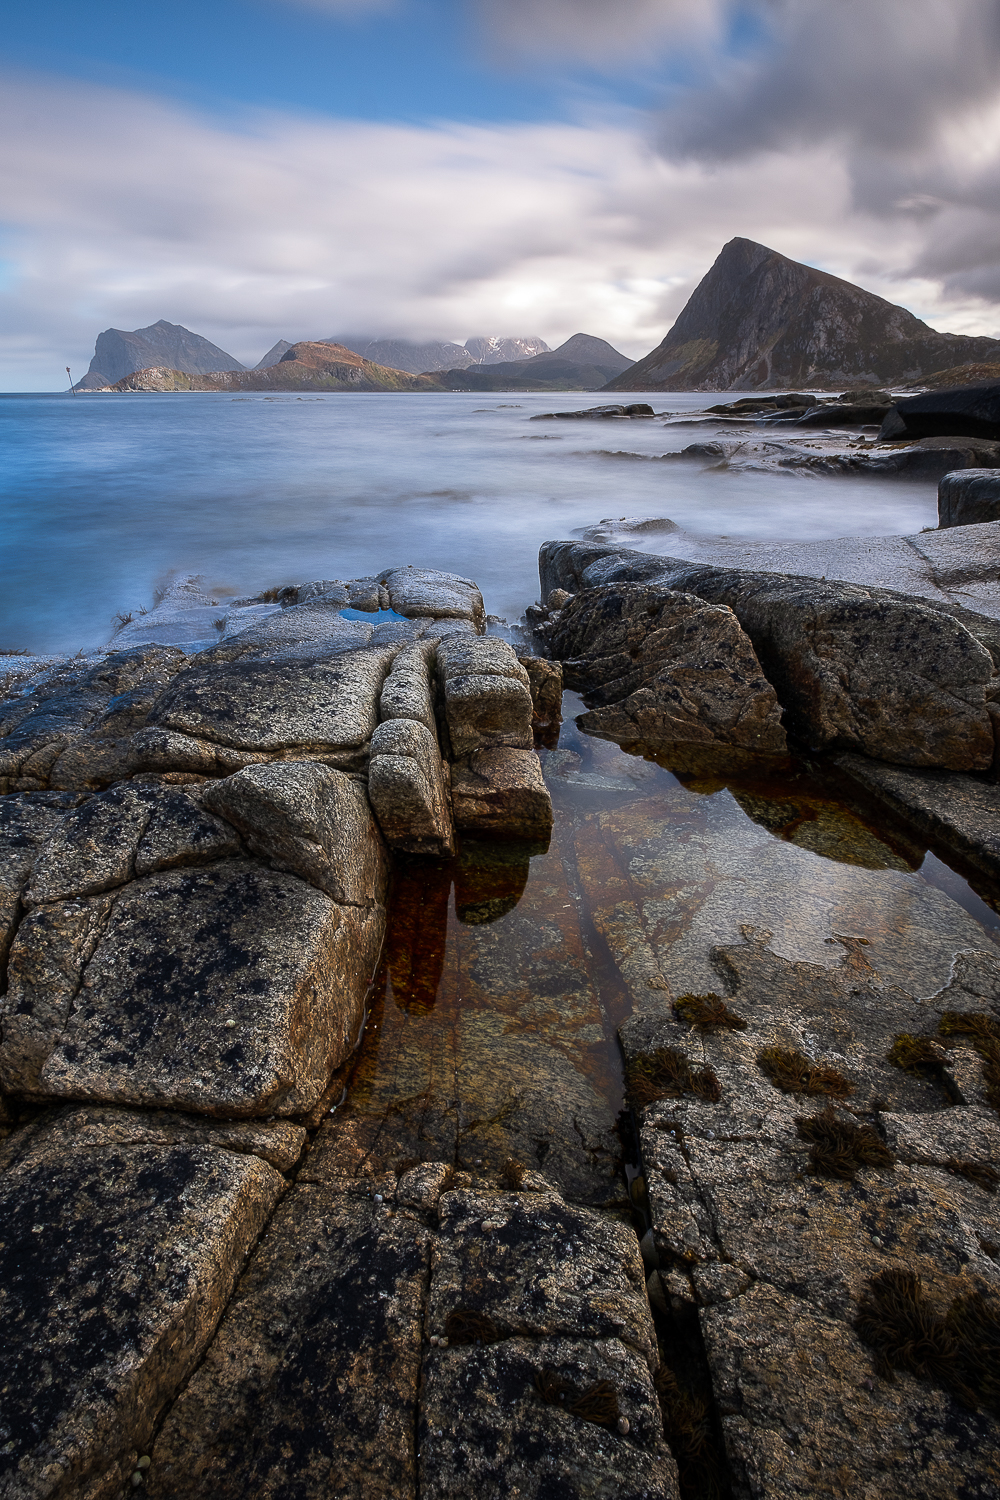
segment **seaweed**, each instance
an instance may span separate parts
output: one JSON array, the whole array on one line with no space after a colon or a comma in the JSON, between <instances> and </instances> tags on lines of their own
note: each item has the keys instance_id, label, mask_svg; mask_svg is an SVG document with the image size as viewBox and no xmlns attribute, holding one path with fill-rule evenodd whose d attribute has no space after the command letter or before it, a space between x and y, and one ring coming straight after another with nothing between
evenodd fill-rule
<instances>
[{"instance_id":1,"label":"seaweed","mask_svg":"<svg viewBox=\"0 0 1000 1500\"><path fill-rule=\"evenodd\" d=\"M936 1082L943 1083L946 1058L939 1047L929 1038L915 1036L908 1033L896 1034L887 1056L889 1062L904 1072L929 1078Z\"/></svg>"},{"instance_id":2,"label":"seaweed","mask_svg":"<svg viewBox=\"0 0 1000 1500\"><path fill-rule=\"evenodd\" d=\"M581 1391L570 1381L550 1369L544 1368L536 1372L534 1384L545 1404L560 1406L570 1414L597 1425L611 1426L617 1423L619 1418L619 1406L617 1394L613 1385L608 1381L596 1381Z\"/></svg>"},{"instance_id":3,"label":"seaweed","mask_svg":"<svg viewBox=\"0 0 1000 1500\"><path fill-rule=\"evenodd\" d=\"M710 1409L706 1400L682 1387L672 1370L662 1363L653 1380L663 1415L665 1436L677 1463L682 1493L693 1494L712 1500L721 1493L716 1467Z\"/></svg>"},{"instance_id":4,"label":"seaweed","mask_svg":"<svg viewBox=\"0 0 1000 1500\"><path fill-rule=\"evenodd\" d=\"M971 1159L957 1158L950 1158L945 1164L946 1171L968 1179L987 1192L996 1194L1000 1181L1000 1173L989 1164Z\"/></svg>"},{"instance_id":5,"label":"seaweed","mask_svg":"<svg viewBox=\"0 0 1000 1500\"><path fill-rule=\"evenodd\" d=\"M681 996L674 1002L673 1009L678 1018L699 1032L713 1033L725 1030L745 1030L748 1023L744 1017L726 1005L720 996L713 992L699 995L689 994Z\"/></svg>"},{"instance_id":6,"label":"seaweed","mask_svg":"<svg viewBox=\"0 0 1000 1500\"><path fill-rule=\"evenodd\" d=\"M525 1176L529 1170L524 1164L511 1157L504 1162L499 1173L499 1179L501 1186L513 1191L518 1190L521 1186Z\"/></svg>"},{"instance_id":7,"label":"seaweed","mask_svg":"<svg viewBox=\"0 0 1000 1500\"><path fill-rule=\"evenodd\" d=\"M946 1010L940 1016L938 1028L939 1034L943 1036L963 1035L971 1037L976 1040L985 1041L1000 1039L1000 1023L994 1018L981 1012L965 1012Z\"/></svg>"},{"instance_id":8,"label":"seaweed","mask_svg":"<svg viewBox=\"0 0 1000 1500\"><path fill-rule=\"evenodd\" d=\"M821 1095L842 1099L852 1094L855 1086L847 1077L832 1067L816 1062L797 1050L778 1047L770 1047L762 1050L758 1057L758 1063L774 1086L785 1092L810 1096Z\"/></svg>"},{"instance_id":9,"label":"seaweed","mask_svg":"<svg viewBox=\"0 0 1000 1500\"><path fill-rule=\"evenodd\" d=\"M717 1076L712 1068L694 1069L686 1056L675 1048L662 1048L632 1060L627 1066L627 1089L634 1104L642 1106L667 1098L675 1098L689 1093L711 1102L716 1102L721 1098L722 1090Z\"/></svg>"},{"instance_id":10,"label":"seaweed","mask_svg":"<svg viewBox=\"0 0 1000 1500\"><path fill-rule=\"evenodd\" d=\"M458 1307L451 1312L445 1322L445 1334L450 1345L489 1345L498 1342L501 1336L490 1315L471 1309Z\"/></svg>"},{"instance_id":11,"label":"seaweed","mask_svg":"<svg viewBox=\"0 0 1000 1500\"><path fill-rule=\"evenodd\" d=\"M811 1116L796 1116L796 1124L799 1137L810 1144L809 1158L811 1171L815 1174L852 1182L856 1173L861 1167L893 1168L895 1161L894 1154L884 1143L872 1126L859 1126L836 1113L830 1105L821 1112Z\"/></svg>"},{"instance_id":12,"label":"seaweed","mask_svg":"<svg viewBox=\"0 0 1000 1500\"><path fill-rule=\"evenodd\" d=\"M909 1270L894 1268L872 1277L860 1301L855 1328L860 1338L874 1350L877 1373L890 1381L896 1368L944 1387L971 1409L980 1406L1000 1415L1000 1301L978 1288L955 1297L945 1315L937 1311L926 1301L919 1276Z\"/></svg>"},{"instance_id":13,"label":"seaweed","mask_svg":"<svg viewBox=\"0 0 1000 1500\"><path fill-rule=\"evenodd\" d=\"M1000 1041L990 1041L976 1042L976 1050L983 1062L983 1081L988 1102L993 1109L1000 1114Z\"/></svg>"}]
</instances>

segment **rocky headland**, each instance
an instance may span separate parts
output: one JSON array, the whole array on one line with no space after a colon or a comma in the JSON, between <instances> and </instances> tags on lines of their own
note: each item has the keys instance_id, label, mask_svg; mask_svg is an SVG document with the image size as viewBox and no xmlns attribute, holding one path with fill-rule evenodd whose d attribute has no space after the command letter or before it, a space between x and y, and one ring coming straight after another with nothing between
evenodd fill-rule
<instances>
[{"instance_id":1,"label":"rocky headland","mask_svg":"<svg viewBox=\"0 0 1000 1500\"><path fill-rule=\"evenodd\" d=\"M514 628L488 616L473 580L405 566L357 580L318 579L224 602L183 579L93 657L0 659L0 1096L4 1377L0 1416L0 1496L103 1499L143 1491L166 1497L568 1497L916 1500L1000 1496L1000 953L988 915L1000 899L996 769L1000 700L1000 522L954 526L918 537L683 555L687 541L669 519L613 522L541 548L541 599ZM651 536L678 543L677 557L641 550ZM583 700L563 724L564 683Z\"/></svg>"}]
</instances>

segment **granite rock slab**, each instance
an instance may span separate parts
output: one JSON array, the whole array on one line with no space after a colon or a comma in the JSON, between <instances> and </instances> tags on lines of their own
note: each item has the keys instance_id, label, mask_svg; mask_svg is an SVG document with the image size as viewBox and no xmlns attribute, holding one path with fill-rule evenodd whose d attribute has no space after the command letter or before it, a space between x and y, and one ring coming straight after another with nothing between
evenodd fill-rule
<instances>
[{"instance_id":1,"label":"granite rock slab","mask_svg":"<svg viewBox=\"0 0 1000 1500\"><path fill-rule=\"evenodd\" d=\"M388 592L392 609L407 618L426 618L436 620L457 619L469 621L478 633L485 629L485 612L481 593L474 581L449 573L409 566L404 568L386 570L378 575L377 581Z\"/></svg>"},{"instance_id":2,"label":"granite rock slab","mask_svg":"<svg viewBox=\"0 0 1000 1500\"><path fill-rule=\"evenodd\" d=\"M477 836L547 843L553 828L552 804L535 751L506 748L489 748L477 751L452 764L451 773L452 805L456 827Z\"/></svg>"},{"instance_id":3,"label":"granite rock slab","mask_svg":"<svg viewBox=\"0 0 1000 1500\"><path fill-rule=\"evenodd\" d=\"M436 657L433 642L421 641L405 647L398 653L384 682L379 701L380 720L412 720L424 726L437 739L437 725L432 693L432 681Z\"/></svg>"},{"instance_id":4,"label":"granite rock slab","mask_svg":"<svg viewBox=\"0 0 1000 1500\"><path fill-rule=\"evenodd\" d=\"M5 962L21 913L21 904L34 861L57 829L67 810L57 806L59 799L44 793L9 794L0 801L0 969Z\"/></svg>"},{"instance_id":5,"label":"granite rock slab","mask_svg":"<svg viewBox=\"0 0 1000 1500\"><path fill-rule=\"evenodd\" d=\"M268 860L273 867L290 871L328 895L341 906L384 906L389 874L388 857L362 784L342 772L315 762L284 762L250 767L210 785L203 794L204 805L239 829L252 852Z\"/></svg>"},{"instance_id":6,"label":"granite rock slab","mask_svg":"<svg viewBox=\"0 0 1000 1500\"><path fill-rule=\"evenodd\" d=\"M995 466L984 468L963 468L947 473L941 478L938 488L938 507L939 527L946 528L991 522L1000 519L1000 468Z\"/></svg>"},{"instance_id":7,"label":"granite rock slab","mask_svg":"<svg viewBox=\"0 0 1000 1500\"><path fill-rule=\"evenodd\" d=\"M280 1174L259 1158L200 1145L80 1144L35 1140L33 1149L0 1176L0 1213L4 1225L0 1256L0 1309L4 1330L4 1388L0 1430L0 1488L12 1500L57 1500L61 1497L120 1496L139 1455L146 1452L160 1416L197 1363L209 1341L251 1245L265 1225L285 1184Z\"/></svg>"},{"instance_id":8,"label":"granite rock slab","mask_svg":"<svg viewBox=\"0 0 1000 1500\"><path fill-rule=\"evenodd\" d=\"M533 744L532 727L533 705L528 674L508 644L495 638L449 640L438 649L437 664L452 755L459 758L479 749L496 746L526 749Z\"/></svg>"},{"instance_id":9,"label":"granite rock slab","mask_svg":"<svg viewBox=\"0 0 1000 1500\"><path fill-rule=\"evenodd\" d=\"M389 847L416 854L449 855L454 854L454 834L446 775L436 736L425 724L414 719L401 717L385 720L372 735L367 794Z\"/></svg>"},{"instance_id":10,"label":"granite rock slab","mask_svg":"<svg viewBox=\"0 0 1000 1500\"><path fill-rule=\"evenodd\" d=\"M74 1098L236 1117L298 1114L313 1107L333 1071L353 1047L363 1012L365 993L378 961L384 930L383 908L341 907L298 878L241 860L145 876L108 895L51 903L32 912L21 924L9 961L9 992L3 1004L0 1078L8 1091L34 1098Z\"/></svg>"}]
</instances>

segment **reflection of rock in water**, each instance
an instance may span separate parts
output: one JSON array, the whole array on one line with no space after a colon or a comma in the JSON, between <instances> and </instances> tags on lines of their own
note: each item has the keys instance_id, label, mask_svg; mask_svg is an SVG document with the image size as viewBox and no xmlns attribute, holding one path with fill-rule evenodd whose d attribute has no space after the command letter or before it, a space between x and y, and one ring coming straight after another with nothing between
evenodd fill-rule
<instances>
[{"instance_id":1,"label":"reflection of rock in water","mask_svg":"<svg viewBox=\"0 0 1000 1500\"><path fill-rule=\"evenodd\" d=\"M388 928L385 962L390 978L394 1001L401 1010L424 1015L433 1009L443 971L449 901L452 881L452 863L426 860L400 861L397 865L392 901L392 918Z\"/></svg>"},{"instance_id":2,"label":"reflection of rock in water","mask_svg":"<svg viewBox=\"0 0 1000 1500\"><path fill-rule=\"evenodd\" d=\"M471 925L493 922L514 909L524 892L530 869L529 847L516 844L502 845L465 841L454 871L456 912L459 921Z\"/></svg>"}]
</instances>

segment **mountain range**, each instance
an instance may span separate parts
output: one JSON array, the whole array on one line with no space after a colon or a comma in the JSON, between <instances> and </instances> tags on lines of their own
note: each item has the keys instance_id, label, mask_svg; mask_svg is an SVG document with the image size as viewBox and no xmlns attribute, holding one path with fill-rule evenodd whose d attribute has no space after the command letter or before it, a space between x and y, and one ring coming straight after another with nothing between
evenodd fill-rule
<instances>
[{"instance_id":1,"label":"mountain range","mask_svg":"<svg viewBox=\"0 0 1000 1500\"><path fill-rule=\"evenodd\" d=\"M148 327L130 332L113 328L98 334L93 358L88 372L76 387L80 391L107 388L136 371L156 366L165 367L191 374L203 374L215 371L239 371L246 368L232 356L200 335L161 319Z\"/></svg>"},{"instance_id":2,"label":"mountain range","mask_svg":"<svg viewBox=\"0 0 1000 1500\"><path fill-rule=\"evenodd\" d=\"M904 386L919 383L948 367L1000 360L1000 340L936 332L910 312L835 276L796 262L767 247L741 237L728 241L661 343L651 353L609 383L607 390L630 391L679 390L830 389L870 386Z\"/></svg>"}]
</instances>

